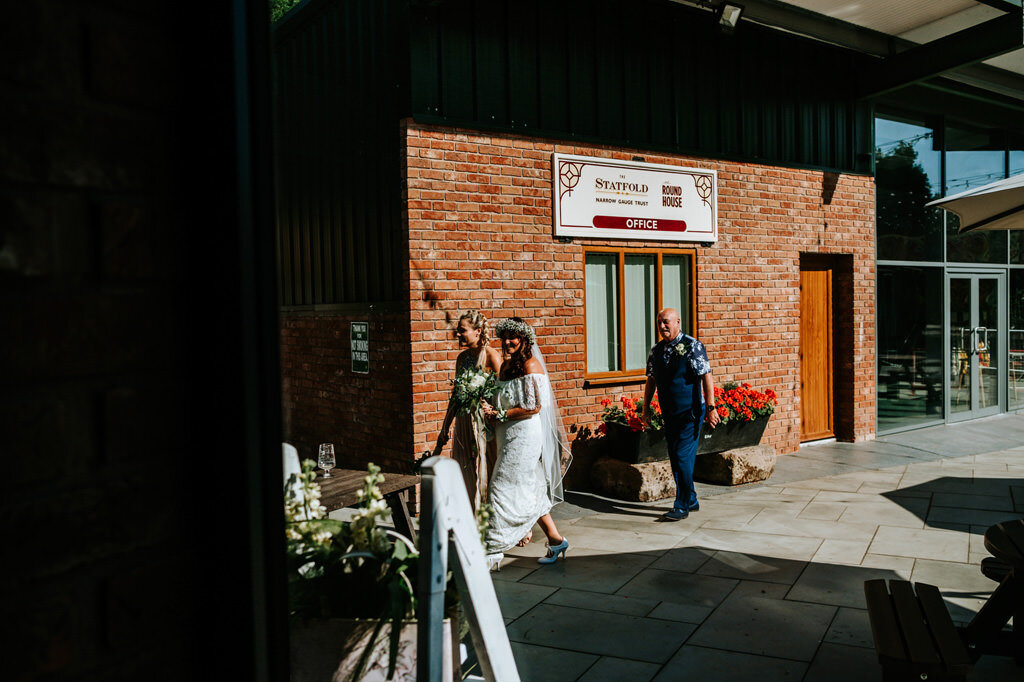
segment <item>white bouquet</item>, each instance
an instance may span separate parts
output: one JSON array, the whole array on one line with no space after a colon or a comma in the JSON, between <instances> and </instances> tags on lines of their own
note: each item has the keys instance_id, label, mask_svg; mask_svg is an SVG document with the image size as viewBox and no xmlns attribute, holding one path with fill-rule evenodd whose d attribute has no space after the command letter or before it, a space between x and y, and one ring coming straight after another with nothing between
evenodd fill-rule
<instances>
[{"instance_id":1,"label":"white bouquet","mask_svg":"<svg viewBox=\"0 0 1024 682\"><path fill-rule=\"evenodd\" d=\"M499 388L497 376L493 373L473 366L466 368L460 372L454 381L454 390L453 399L459 412L473 415L482 419L482 405L484 401L492 402Z\"/></svg>"}]
</instances>

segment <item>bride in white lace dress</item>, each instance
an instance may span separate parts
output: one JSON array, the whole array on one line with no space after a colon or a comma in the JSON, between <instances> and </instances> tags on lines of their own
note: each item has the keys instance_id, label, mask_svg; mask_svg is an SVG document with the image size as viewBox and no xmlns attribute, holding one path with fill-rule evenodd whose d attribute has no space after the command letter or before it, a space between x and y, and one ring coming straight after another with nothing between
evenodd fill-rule
<instances>
[{"instance_id":1,"label":"bride in white lace dress","mask_svg":"<svg viewBox=\"0 0 1024 682\"><path fill-rule=\"evenodd\" d=\"M485 549L495 563L499 563L503 552L514 546L528 543L533 525L538 522L548 539L547 556L537 560L543 564L555 563L560 553L564 557L569 543L559 532L550 514L551 507L563 498L561 480L568 463L569 454L546 371L531 327L520 318L514 317L498 323L496 329L506 356L499 375L501 388L494 405L485 407L485 415L496 427L498 454L491 480L489 497L492 510Z\"/></svg>"}]
</instances>

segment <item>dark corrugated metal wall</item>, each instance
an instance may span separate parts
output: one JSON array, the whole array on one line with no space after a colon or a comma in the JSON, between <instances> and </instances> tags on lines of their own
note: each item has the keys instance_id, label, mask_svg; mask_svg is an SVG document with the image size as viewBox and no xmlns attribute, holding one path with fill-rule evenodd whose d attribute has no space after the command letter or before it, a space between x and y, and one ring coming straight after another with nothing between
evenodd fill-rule
<instances>
[{"instance_id":1,"label":"dark corrugated metal wall","mask_svg":"<svg viewBox=\"0 0 1024 682\"><path fill-rule=\"evenodd\" d=\"M720 35L709 13L669 2L604 0L553 2L542 0L435 0L429 1L309 0L274 29L274 55L276 171L282 306L306 306L403 300L406 263L402 220L400 120L411 114L417 121L722 158L870 173L871 118L869 105L856 102L849 91L860 56L742 21L735 37Z\"/></svg>"},{"instance_id":2,"label":"dark corrugated metal wall","mask_svg":"<svg viewBox=\"0 0 1024 682\"><path fill-rule=\"evenodd\" d=\"M276 166L281 302L285 307L390 301L402 299L405 252L402 235L400 173L400 120L407 110L407 17L401 4L366 0L311 2L279 25L273 35Z\"/></svg>"},{"instance_id":3,"label":"dark corrugated metal wall","mask_svg":"<svg viewBox=\"0 0 1024 682\"><path fill-rule=\"evenodd\" d=\"M766 162L862 172L870 172L870 108L857 103L850 91L859 57L850 52L743 23L735 36L723 36L714 26L711 13L666 2L599 0L548 2L544 0L451 0L414 4L411 35L412 107L416 121L515 131L519 133Z\"/></svg>"}]
</instances>

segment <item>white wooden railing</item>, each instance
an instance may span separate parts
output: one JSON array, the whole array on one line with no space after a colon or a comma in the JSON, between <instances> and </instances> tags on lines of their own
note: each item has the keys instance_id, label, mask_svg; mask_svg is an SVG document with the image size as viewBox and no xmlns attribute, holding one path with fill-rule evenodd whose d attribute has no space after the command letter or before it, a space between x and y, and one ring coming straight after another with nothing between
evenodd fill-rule
<instances>
[{"instance_id":1,"label":"white wooden railing","mask_svg":"<svg viewBox=\"0 0 1024 682\"><path fill-rule=\"evenodd\" d=\"M418 608L417 679L421 682L450 682L442 679L444 598L448 569L453 572L477 657L485 679L494 682L516 682L520 681L475 520L459 465L449 458L433 456L422 464L421 503L419 537L420 565L418 580ZM458 632L452 632L452 638L458 638Z\"/></svg>"}]
</instances>

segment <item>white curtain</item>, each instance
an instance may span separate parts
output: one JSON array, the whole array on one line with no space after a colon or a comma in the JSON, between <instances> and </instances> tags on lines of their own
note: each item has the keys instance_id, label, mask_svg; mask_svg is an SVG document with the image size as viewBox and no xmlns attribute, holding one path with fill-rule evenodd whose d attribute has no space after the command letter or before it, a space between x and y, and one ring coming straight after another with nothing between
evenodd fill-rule
<instances>
[{"instance_id":1,"label":"white curtain","mask_svg":"<svg viewBox=\"0 0 1024 682\"><path fill-rule=\"evenodd\" d=\"M694 331L690 317L691 286L690 277L690 256L673 256L665 255L663 259L662 286L662 308L675 308L680 314L682 331L692 335Z\"/></svg>"},{"instance_id":2,"label":"white curtain","mask_svg":"<svg viewBox=\"0 0 1024 682\"><path fill-rule=\"evenodd\" d=\"M617 336L618 318L617 254L597 254L586 255L585 272L586 286L587 372L604 372L618 370Z\"/></svg>"},{"instance_id":3,"label":"white curtain","mask_svg":"<svg viewBox=\"0 0 1024 682\"><path fill-rule=\"evenodd\" d=\"M655 278L655 258L651 256L625 255L625 276L626 370L641 369L645 367L649 351L654 342L655 298L656 289Z\"/></svg>"}]
</instances>

